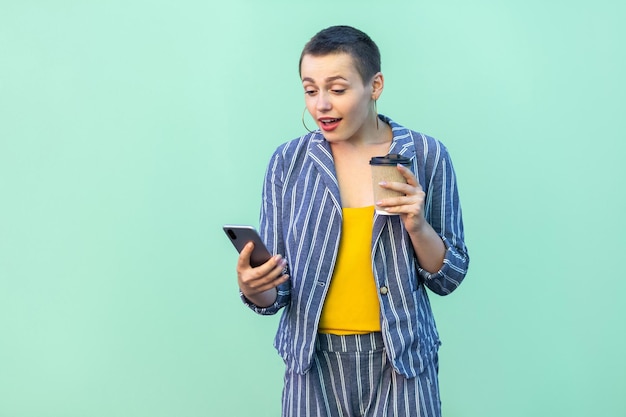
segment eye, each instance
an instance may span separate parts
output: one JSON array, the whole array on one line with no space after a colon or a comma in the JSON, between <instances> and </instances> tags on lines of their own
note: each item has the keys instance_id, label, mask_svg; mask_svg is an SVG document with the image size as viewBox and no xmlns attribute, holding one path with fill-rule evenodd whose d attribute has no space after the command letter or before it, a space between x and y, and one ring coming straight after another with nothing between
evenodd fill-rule
<instances>
[{"instance_id":1,"label":"eye","mask_svg":"<svg viewBox=\"0 0 626 417\"><path fill-rule=\"evenodd\" d=\"M343 89L333 89L330 91L336 94L342 94L347 90Z\"/></svg>"},{"instance_id":2,"label":"eye","mask_svg":"<svg viewBox=\"0 0 626 417\"><path fill-rule=\"evenodd\" d=\"M310 96L314 95L317 91L313 89L305 89L305 94Z\"/></svg>"}]
</instances>

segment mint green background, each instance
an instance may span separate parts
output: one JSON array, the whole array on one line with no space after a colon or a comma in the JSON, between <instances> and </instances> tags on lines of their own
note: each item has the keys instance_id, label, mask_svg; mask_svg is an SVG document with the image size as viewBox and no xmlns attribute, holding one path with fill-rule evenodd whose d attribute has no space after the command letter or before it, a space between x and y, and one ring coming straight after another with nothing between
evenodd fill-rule
<instances>
[{"instance_id":1,"label":"mint green background","mask_svg":"<svg viewBox=\"0 0 626 417\"><path fill-rule=\"evenodd\" d=\"M271 345L278 317L257 317L239 302L234 269L237 256L220 229L223 223L257 224L261 183L267 161L275 146L301 134L302 93L296 66L302 45L319 29L333 24L350 23L368 32L381 47L386 87L377 109L403 124L441 139L449 148L456 166L472 262L466 282L450 297L431 296L442 339L440 376L444 416L498 417L539 416L626 416L626 361L625 185L626 9L622 1L316 1L34 1L0 1L0 417L279 416L283 366Z\"/></svg>"}]
</instances>

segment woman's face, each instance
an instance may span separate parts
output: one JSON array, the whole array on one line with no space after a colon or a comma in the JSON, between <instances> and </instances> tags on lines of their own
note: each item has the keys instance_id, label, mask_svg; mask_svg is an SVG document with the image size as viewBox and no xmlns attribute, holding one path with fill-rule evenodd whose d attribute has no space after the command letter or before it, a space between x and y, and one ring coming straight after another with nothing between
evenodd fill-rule
<instances>
[{"instance_id":1,"label":"woman's face","mask_svg":"<svg viewBox=\"0 0 626 417\"><path fill-rule=\"evenodd\" d=\"M371 104L374 97L378 98L377 81L382 86L382 77L379 72L369 83L364 83L354 64L351 55L344 53L338 53L321 56L305 55L302 60L300 69L305 95L306 107L329 142L351 141L356 142L360 141L367 137L367 129L375 128L376 116Z\"/></svg>"}]
</instances>

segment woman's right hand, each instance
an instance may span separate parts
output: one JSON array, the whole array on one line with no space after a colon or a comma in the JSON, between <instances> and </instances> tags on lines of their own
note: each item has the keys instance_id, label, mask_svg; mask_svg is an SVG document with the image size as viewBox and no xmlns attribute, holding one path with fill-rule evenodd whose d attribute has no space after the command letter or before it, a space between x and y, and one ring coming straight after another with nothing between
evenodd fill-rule
<instances>
[{"instance_id":1,"label":"woman's right hand","mask_svg":"<svg viewBox=\"0 0 626 417\"><path fill-rule=\"evenodd\" d=\"M277 295L276 287L289 279L288 274L282 274L288 262L279 255L275 255L263 264L257 267L251 267L250 262L250 257L254 248L253 242L248 242L244 247L240 253L237 264L237 272L239 288L247 299L257 306L263 308L271 305L275 302Z\"/></svg>"}]
</instances>

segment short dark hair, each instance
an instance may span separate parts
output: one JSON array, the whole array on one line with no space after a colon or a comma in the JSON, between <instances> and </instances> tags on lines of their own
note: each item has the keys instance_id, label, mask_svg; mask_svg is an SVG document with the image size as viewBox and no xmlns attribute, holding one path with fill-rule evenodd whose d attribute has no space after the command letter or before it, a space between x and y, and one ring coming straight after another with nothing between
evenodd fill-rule
<instances>
[{"instance_id":1,"label":"short dark hair","mask_svg":"<svg viewBox=\"0 0 626 417\"><path fill-rule=\"evenodd\" d=\"M364 83L370 80L381 68L381 63L380 52L377 46L367 34L350 26L341 25L337 26L332 26L322 30L312 37L305 46L301 54L299 64L300 71L302 60L305 55L320 56L337 53L347 53L352 57L356 68Z\"/></svg>"}]
</instances>

